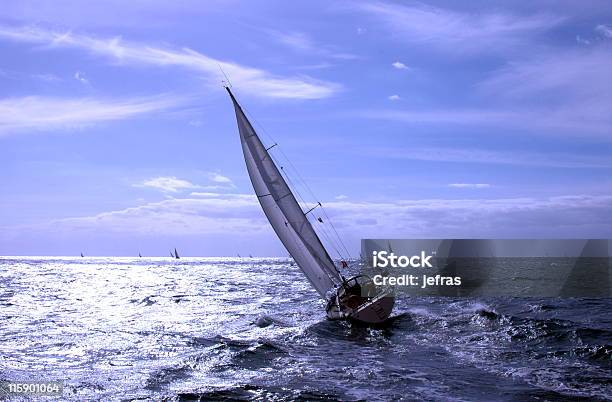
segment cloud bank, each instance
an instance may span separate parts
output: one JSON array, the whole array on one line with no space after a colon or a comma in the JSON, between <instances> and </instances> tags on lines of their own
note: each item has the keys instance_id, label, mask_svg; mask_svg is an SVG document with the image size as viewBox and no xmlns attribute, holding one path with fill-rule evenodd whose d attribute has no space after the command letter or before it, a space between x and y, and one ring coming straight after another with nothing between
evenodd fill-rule
<instances>
[{"instance_id":1,"label":"cloud bank","mask_svg":"<svg viewBox=\"0 0 612 402\"><path fill-rule=\"evenodd\" d=\"M340 233L355 246L360 238L393 236L402 237L511 237L545 236L554 237L604 236L612 230L612 223L607 218L612 212L612 195L569 195L539 198L530 197L491 199L482 198L375 201L352 201L342 197L323 204ZM62 231L76 235L82 232L95 233L132 233L138 235L180 235L240 234L244 236L270 236L271 240L274 235L262 212L255 196L250 194L201 192L197 198L169 199L91 216L62 219L28 228L12 228L5 233L17 234L21 231ZM482 185L460 185L460 187L482 188ZM315 210L313 225L318 228L317 216Z\"/></svg>"}]
</instances>

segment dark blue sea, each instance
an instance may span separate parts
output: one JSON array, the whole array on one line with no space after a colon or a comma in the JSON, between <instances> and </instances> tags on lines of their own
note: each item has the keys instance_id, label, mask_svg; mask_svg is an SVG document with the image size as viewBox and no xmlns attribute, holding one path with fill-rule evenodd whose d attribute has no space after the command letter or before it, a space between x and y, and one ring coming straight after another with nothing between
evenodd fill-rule
<instances>
[{"instance_id":1,"label":"dark blue sea","mask_svg":"<svg viewBox=\"0 0 612 402\"><path fill-rule=\"evenodd\" d=\"M399 298L391 321L383 328L366 328L325 319L324 304L298 269L283 258L124 258L0 257L0 380L58 380L64 382L63 400L304 400L368 400L479 401L612 400L612 302L608 299L519 299Z\"/></svg>"}]
</instances>

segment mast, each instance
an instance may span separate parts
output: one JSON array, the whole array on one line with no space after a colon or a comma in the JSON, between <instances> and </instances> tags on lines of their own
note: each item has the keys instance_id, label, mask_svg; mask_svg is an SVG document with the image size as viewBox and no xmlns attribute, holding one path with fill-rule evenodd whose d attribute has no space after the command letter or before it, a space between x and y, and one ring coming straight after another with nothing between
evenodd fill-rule
<instances>
[{"instance_id":1,"label":"mast","mask_svg":"<svg viewBox=\"0 0 612 402\"><path fill-rule=\"evenodd\" d=\"M267 218L280 240L314 287L323 298L327 298L327 292L338 285L343 281L332 260L283 177L256 132L229 88L225 86L226 90L230 96L234 106L243 152L249 176L259 202Z\"/></svg>"}]
</instances>

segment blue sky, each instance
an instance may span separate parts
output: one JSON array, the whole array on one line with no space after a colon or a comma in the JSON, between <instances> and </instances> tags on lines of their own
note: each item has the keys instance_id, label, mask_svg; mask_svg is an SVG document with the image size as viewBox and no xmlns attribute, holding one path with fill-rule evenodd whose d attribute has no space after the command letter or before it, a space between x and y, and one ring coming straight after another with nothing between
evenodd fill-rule
<instances>
[{"instance_id":1,"label":"blue sky","mask_svg":"<svg viewBox=\"0 0 612 402\"><path fill-rule=\"evenodd\" d=\"M404 2L295 2L181 1L89 2L61 1L3 1L0 25L0 255L76 255L82 250L90 255L164 255L175 246L186 255L286 255L267 224L253 195L242 158L232 105L221 85L221 64L265 142L282 146L272 152L282 162L286 156L322 202L351 252L357 253L360 238L399 237L566 237L610 237L612 233L612 8L608 2ZM311 203L308 190L297 184L296 189Z\"/></svg>"}]
</instances>

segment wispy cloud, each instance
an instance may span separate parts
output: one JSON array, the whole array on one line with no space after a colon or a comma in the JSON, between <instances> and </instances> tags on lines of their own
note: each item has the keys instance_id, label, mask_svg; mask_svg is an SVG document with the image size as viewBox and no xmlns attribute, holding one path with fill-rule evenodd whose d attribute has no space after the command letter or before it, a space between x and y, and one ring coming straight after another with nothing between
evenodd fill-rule
<instances>
[{"instance_id":1,"label":"wispy cloud","mask_svg":"<svg viewBox=\"0 0 612 402\"><path fill-rule=\"evenodd\" d=\"M33 73L32 78L38 79L47 82L57 82L61 81L61 78L54 74L46 73L42 73L44 74L34 74Z\"/></svg>"},{"instance_id":2,"label":"wispy cloud","mask_svg":"<svg viewBox=\"0 0 612 402\"><path fill-rule=\"evenodd\" d=\"M413 124L444 125L459 125L480 127L505 128L516 128L540 135L560 135L582 137L586 135L603 138L610 138L612 119L604 111L604 105L594 102L591 109L587 110L582 114L576 110L568 110L564 107L555 108L552 110L539 107L518 109L510 107L490 107L479 109L428 109L424 110L412 109L408 110L384 109L358 110L350 113L353 117L395 121Z\"/></svg>"},{"instance_id":3,"label":"wispy cloud","mask_svg":"<svg viewBox=\"0 0 612 402\"><path fill-rule=\"evenodd\" d=\"M169 176L165 177L157 177L146 180L139 184L133 186L140 187L146 187L153 188L159 190L163 192L169 192L176 193L184 189L193 189L201 187L188 181L183 179L179 179L173 176Z\"/></svg>"},{"instance_id":4,"label":"wispy cloud","mask_svg":"<svg viewBox=\"0 0 612 402\"><path fill-rule=\"evenodd\" d=\"M401 99L399 95L395 94L388 97L388 99L392 101L396 101Z\"/></svg>"},{"instance_id":5,"label":"wispy cloud","mask_svg":"<svg viewBox=\"0 0 612 402\"><path fill-rule=\"evenodd\" d=\"M170 95L160 95L155 97L141 98L118 99L74 98L62 98L33 96L17 98L8 98L0 99L0 136L15 134L27 129L42 130L49 130L78 128L102 122L126 119L172 109L181 105L186 99Z\"/></svg>"},{"instance_id":6,"label":"wispy cloud","mask_svg":"<svg viewBox=\"0 0 612 402\"><path fill-rule=\"evenodd\" d=\"M433 109L419 110L414 108L409 110L387 109L379 109L359 110L352 113L357 117L397 121L409 123L421 123L444 124L450 123L457 124L475 124L480 125L499 124L508 121L514 121L518 116L514 113L502 111L473 109Z\"/></svg>"},{"instance_id":7,"label":"wispy cloud","mask_svg":"<svg viewBox=\"0 0 612 402\"><path fill-rule=\"evenodd\" d=\"M591 43L591 41L580 36L581 35L576 35L576 37L575 38L577 43L584 45L590 45Z\"/></svg>"},{"instance_id":8,"label":"wispy cloud","mask_svg":"<svg viewBox=\"0 0 612 402\"><path fill-rule=\"evenodd\" d=\"M267 29L264 31L275 40L280 43L296 51L333 59L342 60L351 60L359 58L359 57L350 53L340 51L330 46L325 46L315 42L310 36L302 32L290 31L282 31Z\"/></svg>"},{"instance_id":9,"label":"wispy cloud","mask_svg":"<svg viewBox=\"0 0 612 402\"><path fill-rule=\"evenodd\" d=\"M54 83L62 81L60 77L54 74L50 73L33 73L33 74L17 71L12 70L8 70L0 68L0 77L4 77L10 79L19 79L19 80L32 78L33 79L43 81L49 83Z\"/></svg>"},{"instance_id":10,"label":"wispy cloud","mask_svg":"<svg viewBox=\"0 0 612 402\"><path fill-rule=\"evenodd\" d=\"M601 35L607 38L612 38L612 26L603 24L602 24L595 26L595 31Z\"/></svg>"},{"instance_id":11,"label":"wispy cloud","mask_svg":"<svg viewBox=\"0 0 612 402\"><path fill-rule=\"evenodd\" d=\"M268 30L267 32L277 40L277 41L297 50L310 52L314 50L318 50L312 40L303 33L297 32L284 32Z\"/></svg>"},{"instance_id":12,"label":"wispy cloud","mask_svg":"<svg viewBox=\"0 0 612 402\"><path fill-rule=\"evenodd\" d=\"M77 71L74 75L74 79L85 85L89 85L89 81L85 76L85 74L79 71Z\"/></svg>"},{"instance_id":13,"label":"wispy cloud","mask_svg":"<svg viewBox=\"0 0 612 402\"><path fill-rule=\"evenodd\" d=\"M185 179L180 179L174 176L161 176L148 179L133 185L135 187L146 187L155 189L167 193L177 193L184 190L193 190L197 189L201 192L191 192L191 196L199 197L204 196L209 197L219 191L226 190L231 190L235 189L235 186L231 179L217 172L207 172L206 175L209 181L214 184L203 185L193 183Z\"/></svg>"},{"instance_id":14,"label":"wispy cloud","mask_svg":"<svg viewBox=\"0 0 612 402\"><path fill-rule=\"evenodd\" d=\"M609 71L612 71L612 60L607 46L595 46L561 51L549 51L528 59L510 63L503 68L492 73L490 77L478 85L479 92L509 106L518 104L527 105L532 112L520 111L523 118L529 117L529 124L543 124L553 126L571 128L582 134L585 130L595 130L609 134L612 128L612 116L609 112L609 106L612 102L612 82L609 78Z\"/></svg>"},{"instance_id":15,"label":"wispy cloud","mask_svg":"<svg viewBox=\"0 0 612 402\"><path fill-rule=\"evenodd\" d=\"M206 186L201 187L201 190L210 191L222 191L235 190L236 186L230 178L221 174L217 172L208 172L207 174L208 180L213 183Z\"/></svg>"},{"instance_id":16,"label":"wispy cloud","mask_svg":"<svg viewBox=\"0 0 612 402\"><path fill-rule=\"evenodd\" d=\"M573 100L578 96L582 99L596 97L596 100L609 100L612 83L606 80L612 67L612 60L609 54L609 49L601 47L586 49L578 49L546 52L530 58L509 63L504 67L492 73L489 78L479 84L479 89L489 94L499 96L510 100L523 99L538 100L536 96L554 95Z\"/></svg>"},{"instance_id":17,"label":"wispy cloud","mask_svg":"<svg viewBox=\"0 0 612 402\"><path fill-rule=\"evenodd\" d=\"M450 187L455 188L478 189L487 188L491 187L491 185L486 183L452 183L447 185Z\"/></svg>"},{"instance_id":18,"label":"wispy cloud","mask_svg":"<svg viewBox=\"0 0 612 402\"><path fill-rule=\"evenodd\" d=\"M292 77L281 77L259 69L213 58L188 48L166 48L151 46L141 43L125 41L119 36L112 38L100 38L68 32L56 32L33 27L14 27L0 26L0 38L21 42L43 44L51 49L65 47L82 49L97 55L107 57L119 64L145 65L182 67L202 74L208 78L211 84L218 85L222 78L219 66L228 74L233 83L240 87L242 92L261 97L309 99L325 98L333 95L342 88L339 84L314 79L306 76Z\"/></svg>"},{"instance_id":19,"label":"wispy cloud","mask_svg":"<svg viewBox=\"0 0 612 402\"><path fill-rule=\"evenodd\" d=\"M595 168L612 169L612 158L606 155L602 156L554 152L537 152L525 150L515 151L502 151L467 148L419 147L402 148L398 147L391 148L385 147L370 147L357 152L372 156L412 160L443 162L497 164L524 166L536 166L562 168Z\"/></svg>"},{"instance_id":20,"label":"wispy cloud","mask_svg":"<svg viewBox=\"0 0 612 402\"><path fill-rule=\"evenodd\" d=\"M368 13L380 19L397 38L408 42L430 46L455 53L493 51L500 49L507 51L509 47L525 40L528 36L555 26L564 20L562 17L547 15L516 15L500 12L485 12L473 13L463 12L423 5L418 3L403 5L395 3L375 2L362 2L355 5L357 9Z\"/></svg>"},{"instance_id":21,"label":"wispy cloud","mask_svg":"<svg viewBox=\"0 0 612 402\"><path fill-rule=\"evenodd\" d=\"M392 66L397 69L404 70L409 68L403 63L398 61L397 61L393 63L392 62Z\"/></svg>"},{"instance_id":22,"label":"wispy cloud","mask_svg":"<svg viewBox=\"0 0 612 402\"><path fill-rule=\"evenodd\" d=\"M353 116L398 121L409 123L439 125L459 125L513 128L541 135L612 138L612 115L609 110L612 103L612 82L609 78L609 73L612 69L612 59L607 45L600 43L592 46L567 49L552 49L515 60L492 72L483 80L475 85L474 95L483 106L469 109L463 108L396 109L362 110L355 112Z\"/></svg>"},{"instance_id":23,"label":"wispy cloud","mask_svg":"<svg viewBox=\"0 0 612 402\"><path fill-rule=\"evenodd\" d=\"M208 174L208 178L212 181L216 183L231 184L232 184L232 180L231 179L216 172L209 172Z\"/></svg>"}]
</instances>

